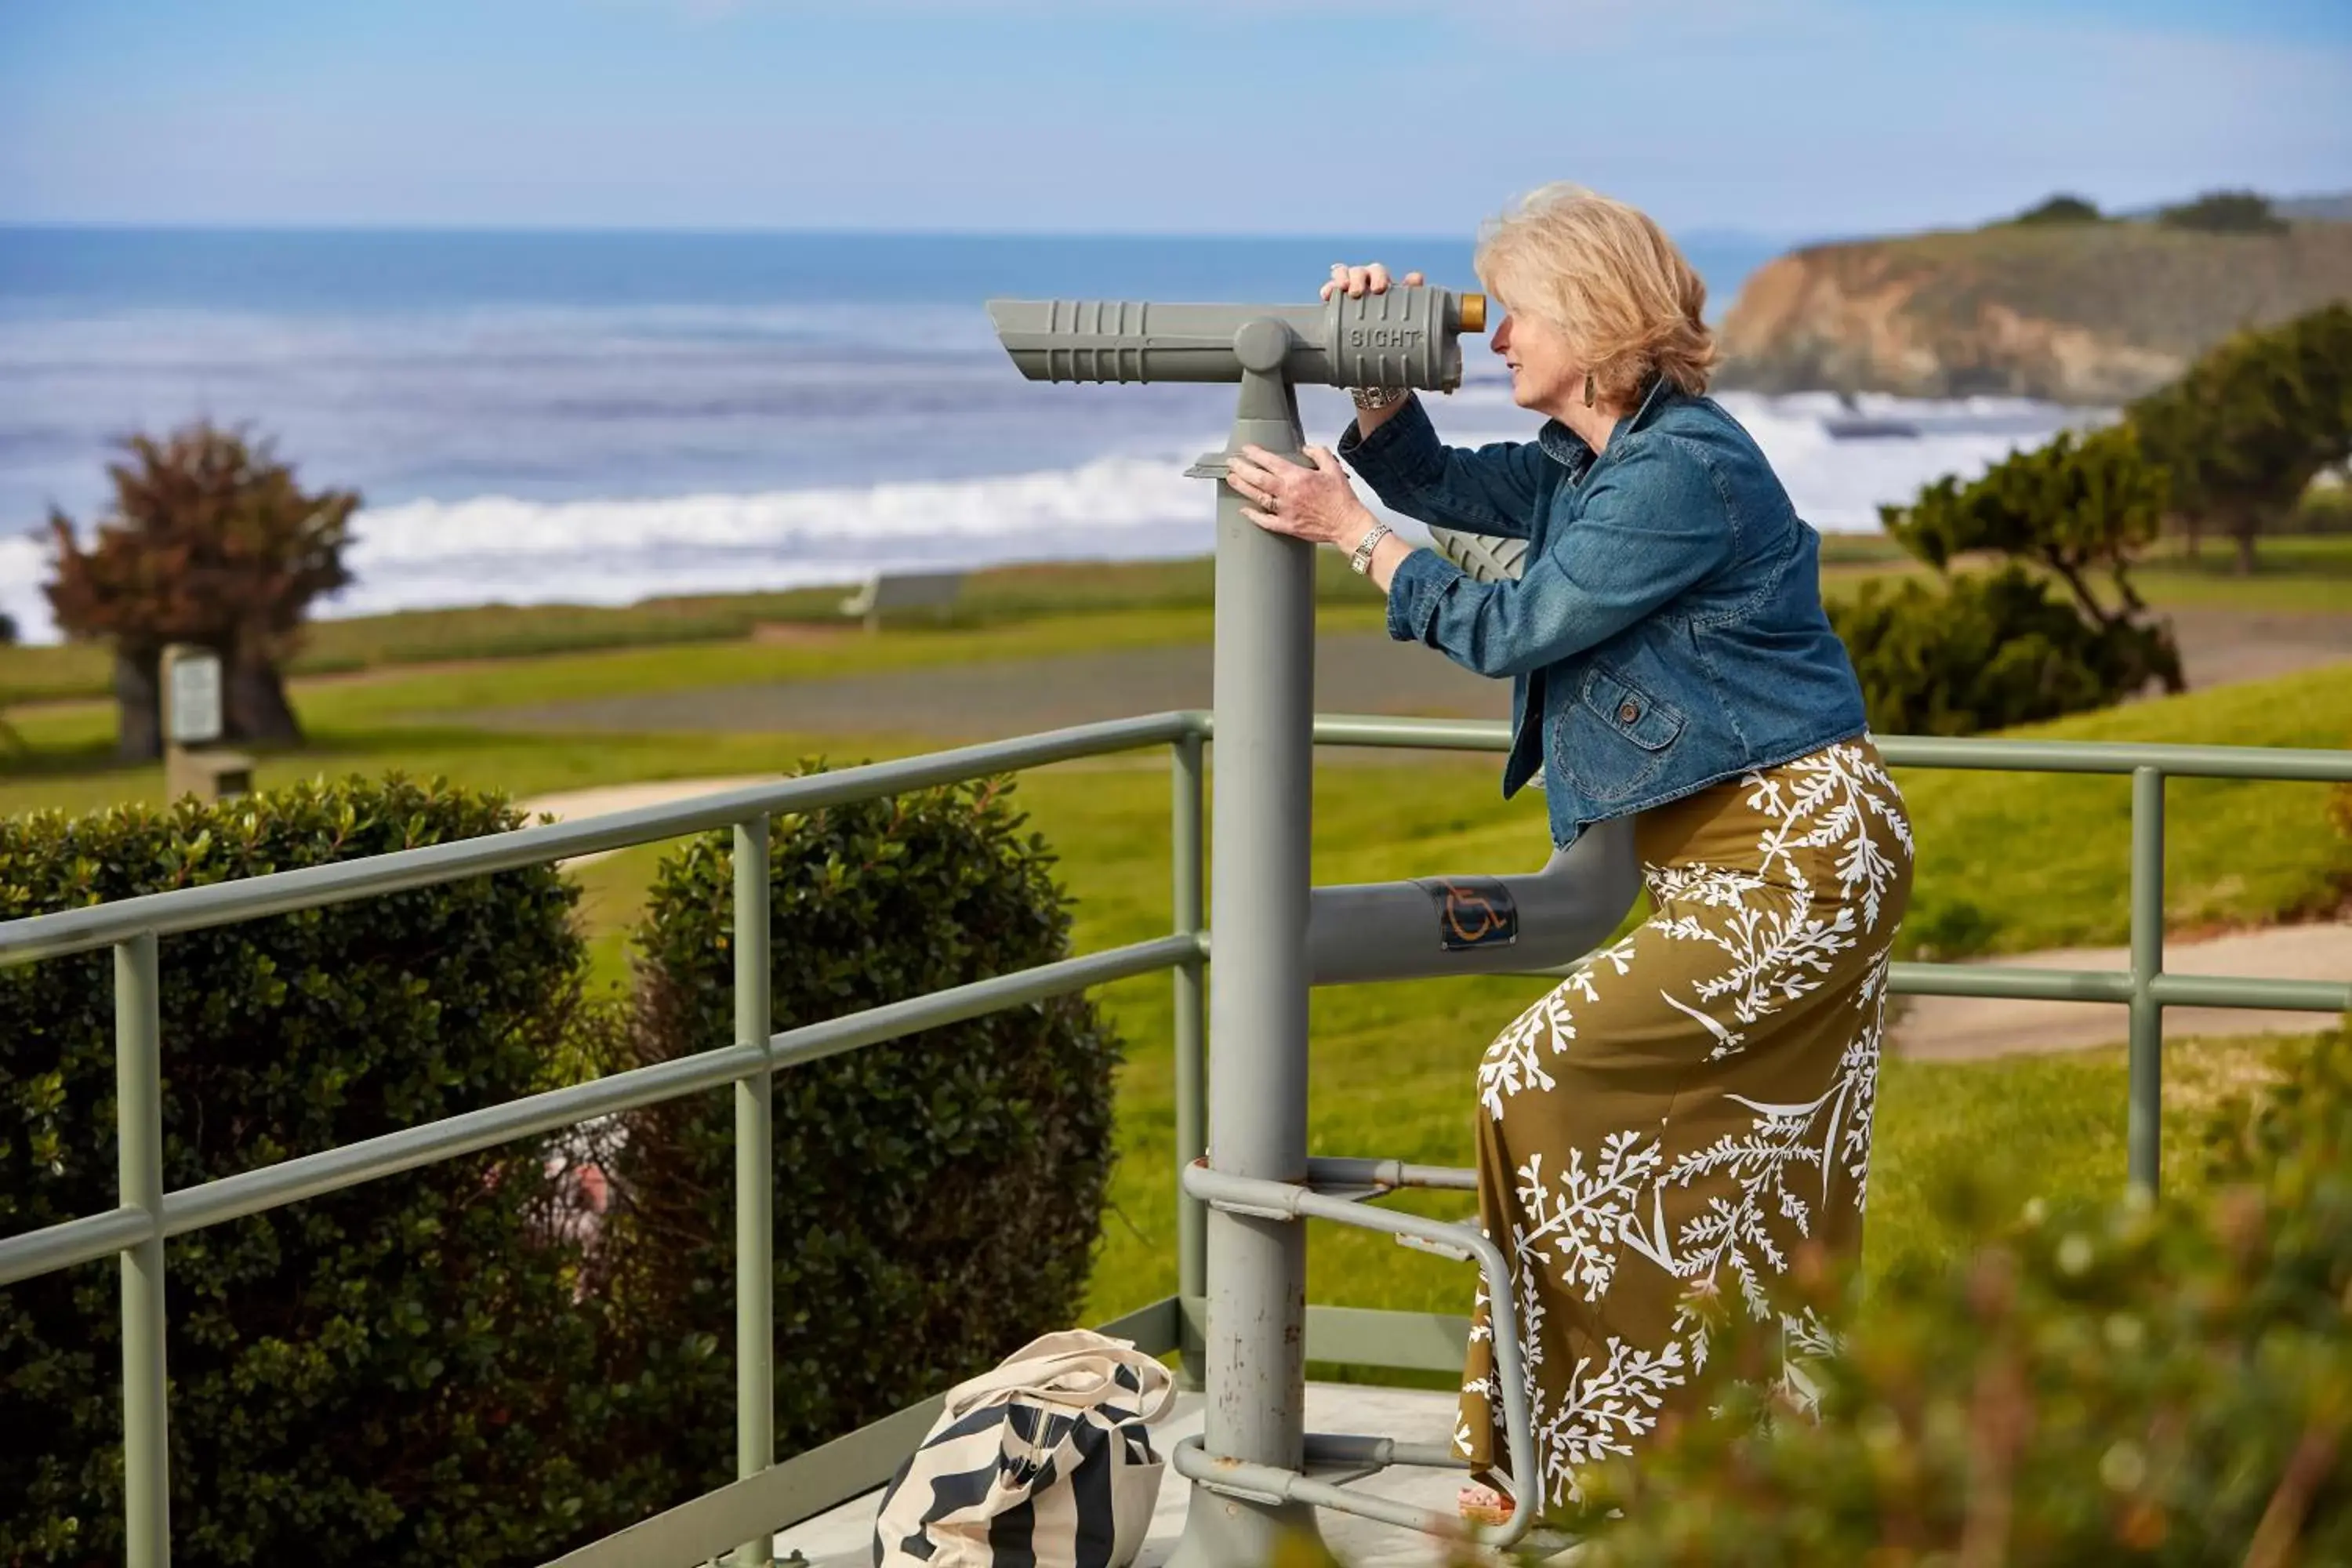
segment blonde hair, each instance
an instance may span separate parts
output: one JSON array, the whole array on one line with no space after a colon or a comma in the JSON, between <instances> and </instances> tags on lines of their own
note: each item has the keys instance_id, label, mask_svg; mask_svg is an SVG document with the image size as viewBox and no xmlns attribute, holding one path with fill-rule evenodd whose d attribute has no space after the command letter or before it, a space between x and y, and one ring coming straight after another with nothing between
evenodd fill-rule
<instances>
[{"instance_id":1,"label":"blonde hair","mask_svg":"<svg viewBox=\"0 0 2352 1568\"><path fill-rule=\"evenodd\" d=\"M1473 265L1483 283L1512 310L1540 319L1562 331L1592 377L1599 399L1631 407L1654 373L1692 395L1703 394L1720 354L1704 318L1706 287L1682 253L1654 220L1639 210L1572 184L1557 182L1527 195L1483 228Z\"/></svg>"}]
</instances>

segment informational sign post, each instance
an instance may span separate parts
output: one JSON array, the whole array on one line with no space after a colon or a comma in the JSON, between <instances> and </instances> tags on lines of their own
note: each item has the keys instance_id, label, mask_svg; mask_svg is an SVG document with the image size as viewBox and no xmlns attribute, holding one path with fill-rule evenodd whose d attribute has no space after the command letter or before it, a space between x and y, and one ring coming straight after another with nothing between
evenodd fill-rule
<instances>
[{"instance_id":1,"label":"informational sign post","mask_svg":"<svg viewBox=\"0 0 2352 1568\"><path fill-rule=\"evenodd\" d=\"M203 746L220 741L224 732L222 668L218 655L207 650L175 647L166 652L163 668L165 734L169 742L182 746Z\"/></svg>"},{"instance_id":2,"label":"informational sign post","mask_svg":"<svg viewBox=\"0 0 2352 1568\"><path fill-rule=\"evenodd\" d=\"M247 794L251 788L251 758L217 748L226 734L224 667L216 651L189 645L173 645L163 650L159 670L160 715L164 748L166 796L173 801L191 795L208 801Z\"/></svg>"}]
</instances>

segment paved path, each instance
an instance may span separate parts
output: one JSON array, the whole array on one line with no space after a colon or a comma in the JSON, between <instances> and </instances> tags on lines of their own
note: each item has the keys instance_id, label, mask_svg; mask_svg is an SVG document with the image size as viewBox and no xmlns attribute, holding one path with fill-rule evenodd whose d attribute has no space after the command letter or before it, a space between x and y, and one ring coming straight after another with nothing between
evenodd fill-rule
<instances>
[{"instance_id":1,"label":"paved path","mask_svg":"<svg viewBox=\"0 0 2352 1568\"><path fill-rule=\"evenodd\" d=\"M467 715L467 721L526 730L920 735L948 741L991 739L1151 712L1212 705L1212 650L1206 643L1106 650L1083 657L1028 658L579 700ZM1328 635L1318 640L1316 698L1318 710L1500 719L1508 717L1509 686L1471 674L1425 649L1394 642L1379 633Z\"/></svg>"},{"instance_id":2,"label":"paved path","mask_svg":"<svg viewBox=\"0 0 2352 1568\"><path fill-rule=\"evenodd\" d=\"M770 682L496 709L465 716L466 721L508 730L584 731L703 731L912 736L954 741L993 739L1083 722L1212 704L1212 648L1200 643ZM1509 685L1473 675L1429 650L1368 631L1327 634L1318 640L1315 705L1321 711L1499 719L1508 717ZM2175 611L2187 678L2193 688L2264 678L2352 658L2352 616L2252 614L2235 611Z\"/></svg>"},{"instance_id":3,"label":"paved path","mask_svg":"<svg viewBox=\"0 0 2352 1568\"><path fill-rule=\"evenodd\" d=\"M520 802L519 808L533 822L543 814L560 822L587 818L676 802L771 782L778 775L748 775L632 783L554 793ZM603 851L561 862L574 867L601 861L620 851Z\"/></svg>"},{"instance_id":4,"label":"paved path","mask_svg":"<svg viewBox=\"0 0 2352 1568\"><path fill-rule=\"evenodd\" d=\"M2238 681L2270 679L2331 663L2352 659L2352 616L2318 613L2259 612L2213 607L2178 607L2161 613L2169 617L2182 654L2184 678L2193 689Z\"/></svg>"}]
</instances>

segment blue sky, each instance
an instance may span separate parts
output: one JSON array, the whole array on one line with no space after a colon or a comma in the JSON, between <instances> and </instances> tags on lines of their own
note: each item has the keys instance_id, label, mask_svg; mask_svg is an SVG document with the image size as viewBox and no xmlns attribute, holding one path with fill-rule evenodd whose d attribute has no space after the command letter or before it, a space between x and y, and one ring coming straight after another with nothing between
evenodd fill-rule
<instances>
[{"instance_id":1,"label":"blue sky","mask_svg":"<svg viewBox=\"0 0 2352 1568\"><path fill-rule=\"evenodd\" d=\"M2228 184L2294 193L2352 188L2352 0L0 0L0 221L1210 232L1465 232L1519 188L1569 177L1643 204L1673 227L1814 237L1975 222L2063 187L2126 206Z\"/></svg>"}]
</instances>

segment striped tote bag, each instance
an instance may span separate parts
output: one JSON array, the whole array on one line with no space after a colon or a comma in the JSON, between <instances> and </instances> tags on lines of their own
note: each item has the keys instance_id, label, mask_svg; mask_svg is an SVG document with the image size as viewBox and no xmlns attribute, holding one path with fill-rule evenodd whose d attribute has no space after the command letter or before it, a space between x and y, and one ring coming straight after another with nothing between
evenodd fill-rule
<instances>
[{"instance_id":1,"label":"striped tote bag","mask_svg":"<svg viewBox=\"0 0 2352 1568\"><path fill-rule=\"evenodd\" d=\"M1165 1467L1150 1440L1146 1425L1166 1414L1175 1395L1169 1370L1126 1342L1076 1329L1041 1337L994 1369L950 1390L939 1421L887 1488L877 1519L872 1562L882 1568L1126 1568L1143 1544Z\"/></svg>"}]
</instances>

